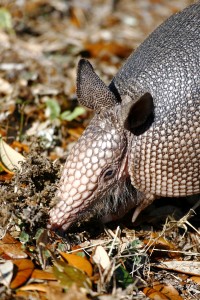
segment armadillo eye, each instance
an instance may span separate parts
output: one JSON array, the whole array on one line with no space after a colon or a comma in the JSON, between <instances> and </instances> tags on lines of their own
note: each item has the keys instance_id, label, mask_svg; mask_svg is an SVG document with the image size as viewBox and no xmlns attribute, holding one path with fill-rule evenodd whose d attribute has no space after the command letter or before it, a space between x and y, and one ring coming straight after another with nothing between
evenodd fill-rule
<instances>
[{"instance_id":1,"label":"armadillo eye","mask_svg":"<svg viewBox=\"0 0 200 300\"><path fill-rule=\"evenodd\" d=\"M104 175L104 179L107 179L105 180L112 178L114 174L114 170L110 169L106 171Z\"/></svg>"}]
</instances>

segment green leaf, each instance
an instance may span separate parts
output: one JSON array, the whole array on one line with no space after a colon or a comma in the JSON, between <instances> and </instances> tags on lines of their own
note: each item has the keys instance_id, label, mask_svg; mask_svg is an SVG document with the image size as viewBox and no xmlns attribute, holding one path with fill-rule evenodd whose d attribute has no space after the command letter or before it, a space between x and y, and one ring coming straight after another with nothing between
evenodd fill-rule
<instances>
[{"instance_id":1,"label":"green leaf","mask_svg":"<svg viewBox=\"0 0 200 300\"><path fill-rule=\"evenodd\" d=\"M50 111L50 119L53 120L59 117L60 115L61 109L59 104L56 100L52 99L48 99L46 102L46 105L47 107Z\"/></svg>"},{"instance_id":2,"label":"green leaf","mask_svg":"<svg viewBox=\"0 0 200 300\"><path fill-rule=\"evenodd\" d=\"M63 251L63 252L66 251L66 244L60 243L58 243L58 250Z\"/></svg>"},{"instance_id":3,"label":"green leaf","mask_svg":"<svg viewBox=\"0 0 200 300\"><path fill-rule=\"evenodd\" d=\"M68 120L68 117L71 113L71 111L67 110L68 111L64 111L63 114L62 112L60 116L61 120Z\"/></svg>"},{"instance_id":4,"label":"green leaf","mask_svg":"<svg viewBox=\"0 0 200 300\"><path fill-rule=\"evenodd\" d=\"M121 266L120 266L116 269L115 273L116 279L118 283L122 288L126 288L129 285L133 283L133 279L131 275Z\"/></svg>"},{"instance_id":5,"label":"green leaf","mask_svg":"<svg viewBox=\"0 0 200 300\"><path fill-rule=\"evenodd\" d=\"M62 120L71 121L75 119L79 116L85 113L86 112L85 108L78 106L73 110L73 112L68 111L64 111L60 116Z\"/></svg>"},{"instance_id":6,"label":"green leaf","mask_svg":"<svg viewBox=\"0 0 200 300\"><path fill-rule=\"evenodd\" d=\"M35 235L35 239L38 240L38 239L44 231L46 229L42 228L39 228L41 229L38 229Z\"/></svg>"},{"instance_id":7,"label":"green leaf","mask_svg":"<svg viewBox=\"0 0 200 300\"><path fill-rule=\"evenodd\" d=\"M61 285L65 288L70 288L74 283L79 287L85 288L86 289L90 289L91 287L91 282L89 278L84 272L77 268L64 262L60 261L56 261L54 266L53 268L53 272L56 278L59 280Z\"/></svg>"},{"instance_id":8,"label":"green leaf","mask_svg":"<svg viewBox=\"0 0 200 300\"><path fill-rule=\"evenodd\" d=\"M3 29L12 30L13 28L12 23L12 19L11 15L8 10L4 8L0 8L0 28Z\"/></svg>"},{"instance_id":9,"label":"green leaf","mask_svg":"<svg viewBox=\"0 0 200 300\"><path fill-rule=\"evenodd\" d=\"M19 237L20 242L25 244L26 243L29 241L29 235L27 233L23 232L22 231Z\"/></svg>"},{"instance_id":10,"label":"green leaf","mask_svg":"<svg viewBox=\"0 0 200 300\"><path fill-rule=\"evenodd\" d=\"M140 247L141 247L141 243L142 244L140 240L138 239L136 239L132 241L128 244L127 248L130 249L135 249L137 251L139 246Z\"/></svg>"}]
</instances>

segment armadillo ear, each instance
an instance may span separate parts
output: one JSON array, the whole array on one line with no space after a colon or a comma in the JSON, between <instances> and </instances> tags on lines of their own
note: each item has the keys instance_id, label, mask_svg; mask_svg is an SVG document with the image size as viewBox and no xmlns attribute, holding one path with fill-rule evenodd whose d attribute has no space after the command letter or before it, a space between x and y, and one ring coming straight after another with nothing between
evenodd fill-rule
<instances>
[{"instance_id":1,"label":"armadillo ear","mask_svg":"<svg viewBox=\"0 0 200 300\"><path fill-rule=\"evenodd\" d=\"M129 101L129 102L122 106L121 116L121 120L125 129L129 130L131 132L135 135L139 135L143 133L150 127L154 120L154 106L153 99L150 93L146 93L140 97L137 101ZM131 97L127 96L125 96L129 98Z\"/></svg>"},{"instance_id":2,"label":"armadillo ear","mask_svg":"<svg viewBox=\"0 0 200 300\"><path fill-rule=\"evenodd\" d=\"M89 62L89 61L85 59L81 59L78 64L77 77L77 94L78 100L80 104L85 106L98 112L103 108L108 108L113 106L116 104L117 100L115 96L111 91L105 84L98 76L94 71L93 67L92 66Z\"/></svg>"}]
</instances>

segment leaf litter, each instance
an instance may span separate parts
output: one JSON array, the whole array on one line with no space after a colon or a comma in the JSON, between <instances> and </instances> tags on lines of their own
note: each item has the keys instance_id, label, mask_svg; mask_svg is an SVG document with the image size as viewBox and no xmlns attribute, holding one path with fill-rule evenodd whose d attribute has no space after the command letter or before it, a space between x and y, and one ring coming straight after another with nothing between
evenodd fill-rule
<instances>
[{"instance_id":1,"label":"leaf litter","mask_svg":"<svg viewBox=\"0 0 200 300\"><path fill-rule=\"evenodd\" d=\"M192 213L187 214L192 204L187 204L186 200L163 199L153 204L137 222L136 226L132 226L130 217L105 227L93 217L89 222L79 222L65 236L45 230L48 221L48 212L56 200L55 194L63 164L70 149L81 134L91 118L91 112L78 106L75 89L77 63L80 57L90 58L104 81L108 83L126 58L162 20L192 2L188 0L171 2L163 0L122 1L92 0L79 1L32 0L28 1L1 1L0 6L0 141L0 287L1 299L99 299L199 299L200 290L199 275L199 218Z\"/></svg>"}]
</instances>

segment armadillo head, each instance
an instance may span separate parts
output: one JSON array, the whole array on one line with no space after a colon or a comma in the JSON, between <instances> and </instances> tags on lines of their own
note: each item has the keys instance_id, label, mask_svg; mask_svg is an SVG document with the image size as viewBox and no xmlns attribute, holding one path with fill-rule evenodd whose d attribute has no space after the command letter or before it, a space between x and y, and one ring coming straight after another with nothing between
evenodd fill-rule
<instances>
[{"instance_id":1,"label":"armadillo head","mask_svg":"<svg viewBox=\"0 0 200 300\"><path fill-rule=\"evenodd\" d=\"M50 227L53 228L61 227L64 231L73 223L85 212L92 207L110 191L120 186L120 182L124 182L128 176L128 147L130 140L130 133L123 125L128 121L120 117L122 115L120 102L114 94L101 80L96 74L88 61L82 59L79 63L77 81L77 94L80 103L94 110L95 114L89 125L71 151L68 157L63 170L57 195L58 201L56 205L50 212Z\"/></svg>"}]
</instances>

